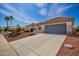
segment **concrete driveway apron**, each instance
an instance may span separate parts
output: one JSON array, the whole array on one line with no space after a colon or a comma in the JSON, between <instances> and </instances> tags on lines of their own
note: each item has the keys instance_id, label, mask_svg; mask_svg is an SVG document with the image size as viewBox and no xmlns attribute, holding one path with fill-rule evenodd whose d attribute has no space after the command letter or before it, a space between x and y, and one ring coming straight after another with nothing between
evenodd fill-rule
<instances>
[{"instance_id":1,"label":"concrete driveway apron","mask_svg":"<svg viewBox=\"0 0 79 59\"><path fill-rule=\"evenodd\" d=\"M8 43L15 49L18 54L22 56L22 55L25 56L56 56L57 53L60 48L66 37L66 35L61 35L51 34L47 34L41 33L39 34L25 38Z\"/></svg>"}]
</instances>

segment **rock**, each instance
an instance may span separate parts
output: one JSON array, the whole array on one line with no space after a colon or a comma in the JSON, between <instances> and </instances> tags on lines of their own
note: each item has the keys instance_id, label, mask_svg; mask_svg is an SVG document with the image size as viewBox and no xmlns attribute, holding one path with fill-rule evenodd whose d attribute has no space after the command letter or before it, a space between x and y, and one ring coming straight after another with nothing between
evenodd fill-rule
<instances>
[{"instance_id":1,"label":"rock","mask_svg":"<svg viewBox=\"0 0 79 59\"><path fill-rule=\"evenodd\" d=\"M66 48L73 49L75 47L70 44L64 44L65 49Z\"/></svg>"}]
</instances>

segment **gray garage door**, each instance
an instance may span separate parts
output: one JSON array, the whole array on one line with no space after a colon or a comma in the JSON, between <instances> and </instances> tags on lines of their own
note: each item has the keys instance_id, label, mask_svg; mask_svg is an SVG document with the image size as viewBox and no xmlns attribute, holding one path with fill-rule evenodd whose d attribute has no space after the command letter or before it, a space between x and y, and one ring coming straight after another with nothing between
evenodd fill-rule
<instances>
[{"instance_id":1,"label":"gray garage door","mask_svg":"<svg viewBox=\"0 0 79 59\"><path fill-rule=\"evenodd\" d=\"M45 26L45 31L46 33L59 34L66 34L66 31L65 24L59 24L57 25L49 25Z\"/></svg>"}]
</instances>

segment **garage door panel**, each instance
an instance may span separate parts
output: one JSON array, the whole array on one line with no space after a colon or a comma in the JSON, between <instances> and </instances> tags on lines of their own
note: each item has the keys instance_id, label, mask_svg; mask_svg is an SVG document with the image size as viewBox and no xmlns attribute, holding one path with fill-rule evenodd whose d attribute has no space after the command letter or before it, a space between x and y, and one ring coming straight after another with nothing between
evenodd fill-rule
<instances>
[{"instance_id":1,"label":"garage door panel","mask_svg":"<svg viewBox=\"0 0 79 59\"><path fill-rule=\"evenodd\" d=\"M59 34L66 34L66 31L65 24L59 24L57 25L48 25L45 27L45 31L46 33Z\"/></svg>"}]
</instances>

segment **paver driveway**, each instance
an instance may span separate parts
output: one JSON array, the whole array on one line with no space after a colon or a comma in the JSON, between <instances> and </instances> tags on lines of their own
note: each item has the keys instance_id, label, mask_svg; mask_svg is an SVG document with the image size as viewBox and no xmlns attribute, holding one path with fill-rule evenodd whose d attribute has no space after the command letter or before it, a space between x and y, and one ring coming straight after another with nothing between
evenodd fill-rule
<instances>
[{"instance_id":1,"label":"paver driveway","mask_svg":"<svg viewBox=\"0 0 79 59\"><path fill-rule=\"evenodd\" d=\"M20 54L21 56L23 55L26 56L24 55L29 56L27 55L31 56L35 56L33 55L37 56L35 55L42 56L49 56L54 55L52 56L56 55L59 49L66 37L66 35L61 35L49 34L45 34L41 33L27 38L22 38L24 39L14 41L9 43L10 45L11 43L11 46L15 49L19 56Z\"/></svg>"}]
</instances>

